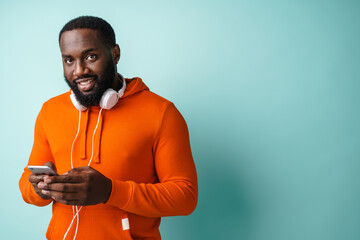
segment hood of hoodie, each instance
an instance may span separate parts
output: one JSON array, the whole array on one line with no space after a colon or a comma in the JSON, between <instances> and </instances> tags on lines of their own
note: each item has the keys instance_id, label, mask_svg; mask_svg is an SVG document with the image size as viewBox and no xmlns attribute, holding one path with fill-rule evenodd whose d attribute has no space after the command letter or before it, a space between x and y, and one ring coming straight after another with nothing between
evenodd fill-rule
<instances>
[{"instance_id":1,"label":"hood of hoodie","mask_svg":"<svg viewBox=\"0 0 360 240\"><path fill-rule=\"evenodd\" d=\"M127 85L126 88L125 92L121 99L119 101L123 98L126 98L138 93L145 90L149 90L149 89L143 82L141 78L136 77L134 78L128 79L127 77L125 80Z\"/></svg>"}]
</instances>

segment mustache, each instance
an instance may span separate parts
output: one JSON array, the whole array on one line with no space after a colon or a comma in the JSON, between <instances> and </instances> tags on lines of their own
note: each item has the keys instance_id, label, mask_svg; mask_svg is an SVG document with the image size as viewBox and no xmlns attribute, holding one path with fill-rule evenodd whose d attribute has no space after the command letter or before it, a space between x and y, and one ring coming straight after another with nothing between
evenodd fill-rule
<instances>
[{"instance_id":1,"label":"mustache","mask_svg":"<svg viewBox=\"0 0 360 240\"><path fill-rule=\"evenodd\" d=\"M84 75L82 76L77 78L72 81L75 82L78 80L80 80L86 78L94 78L95 82L97 79L97 75Z\"/></svg>"}]
</instances>

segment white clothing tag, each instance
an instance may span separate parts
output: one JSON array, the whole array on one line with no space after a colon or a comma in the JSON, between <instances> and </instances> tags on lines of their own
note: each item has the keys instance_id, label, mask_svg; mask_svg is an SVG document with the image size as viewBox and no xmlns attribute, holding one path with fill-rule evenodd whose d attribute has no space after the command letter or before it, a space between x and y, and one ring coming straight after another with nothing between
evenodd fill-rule
<instances>
[{"instance_id":1,"label":"white clothing tag","mask_svg":"<svg viewBox=\"0 0 360 240\"><path fill-rule=\"evenodd\" d=\"M123 220L122 218L122 226L124 231L127 230L129 230L130 229L129 222L128 218L124 218Z\"/></svg>"}]
</instances>

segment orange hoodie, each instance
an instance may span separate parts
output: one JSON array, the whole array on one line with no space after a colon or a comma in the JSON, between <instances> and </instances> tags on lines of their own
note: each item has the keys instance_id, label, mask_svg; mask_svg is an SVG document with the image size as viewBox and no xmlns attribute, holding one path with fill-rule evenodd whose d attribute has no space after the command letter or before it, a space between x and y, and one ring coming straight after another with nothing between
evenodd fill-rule
<instances>
[{"instance_id":1,"label":"orange hoodie","mask_svg":"<svg viewBox=\"0 0 360 240\"><path fill-rule=\"evenodd\" d=\"M127 88L125 94L111 110L103 110L100 117L100 122L94 138L94 158L90 166L112 180L112 191L108 201L104 204L83 207L79 214L79 224L77 239L112 239L161 239L159 231L160 216L188 215L195 209L197 202L197 179L195 167L192 157L187 126L181 115L171 102L151 92L140 78L127 79ZM73 105L68 92L51 99L44 104L36 120L34 142L28 165L42 165L48 161L54 162L59 175L71 170L70 161L71 146L77 132L78 112ZM25 168L19 183L20 189L25 202L39 206L44 206L53 202L53 215L46 234L47 239L62 239L73 217L72 207L52 200L44 200L37 195L28 179L31 172ZM94 106L81 113L80 133L75 142L73 156L74 167L86 166L91 156L92 146L92 136L98 117L100 107ZM75 229L74 225L68 234L67 239L73 239Z\"/></svg>"}]
</instances>

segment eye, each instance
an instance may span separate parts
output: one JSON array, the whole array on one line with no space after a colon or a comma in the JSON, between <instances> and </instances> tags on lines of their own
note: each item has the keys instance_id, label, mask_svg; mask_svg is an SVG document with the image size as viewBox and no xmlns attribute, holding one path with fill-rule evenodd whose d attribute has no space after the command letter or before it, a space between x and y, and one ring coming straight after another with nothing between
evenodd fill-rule
<instances>
[{"instance_id":1,"label":"eye","mask_svg":"<svg viewBox=\"0 0 360 240\"><path fill-rule=\"evenodd\" d=\"M69 58L65 58L64 61L64 63L69 64L71 64L73 61L73 59Z\"/></svg>"},{"instance_id":2,"label":"eye","mask_svg":"<svg viewBox=\"0 0 360 240\"><path fill-rule=\"evenodd\" d=\"M87 60L92 61L96 60L97 59L97 55L93 54L89 54L86 58Z\"/></svg>"}]
</instances>

